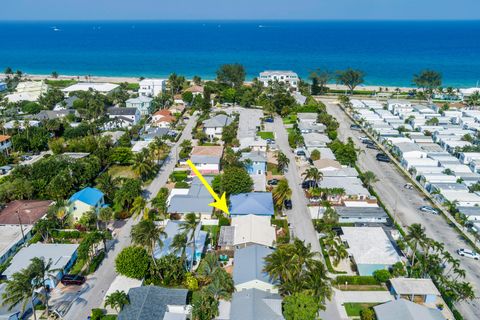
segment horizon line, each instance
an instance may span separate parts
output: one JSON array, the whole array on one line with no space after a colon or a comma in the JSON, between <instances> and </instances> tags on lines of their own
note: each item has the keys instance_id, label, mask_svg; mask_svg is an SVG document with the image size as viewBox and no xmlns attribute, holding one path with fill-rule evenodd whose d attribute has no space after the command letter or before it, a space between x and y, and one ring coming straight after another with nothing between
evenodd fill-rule
<instances>
[{"instance_id":1,"label":"horizon line","mask_svg":"<svg viewBox=\"0 0 480 320\"><path fill-rule=\"evenodd\" d=\"M434 18L430 19L429 18L421 19L408 19L404 18L398 19L336 19L327 18L309 19L290 19L286 18L272 19L268 18L248 19L212 19L208 18L200 19L127 19L49 19L7 19L0 20L0 23L17 22L60 22L64 23L73 22L193 22L191 23L200 22L220 22L224 23L233 22L260 22L264 21L273 22L479 22L480 18L472 19L453 19L446 18L438 19Z\"/></svg>"}]
</instances>

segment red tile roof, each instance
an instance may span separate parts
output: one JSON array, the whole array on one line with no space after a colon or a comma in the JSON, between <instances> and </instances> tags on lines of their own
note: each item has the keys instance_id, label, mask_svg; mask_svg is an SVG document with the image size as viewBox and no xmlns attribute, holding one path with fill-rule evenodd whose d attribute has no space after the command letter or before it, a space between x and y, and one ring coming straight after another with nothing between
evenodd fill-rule
<instances>
[{"instance_id":1,"label":"red tile roof","mask_svg":"<svg viewBox=\"0 0 480 320\"><path fill-rule=\"evenodd\" d=\"M0 135L0 142L3 142L10 139L12 137L8 135Z\"/></svg>"},{"instance_id":2,"label":"red tile roof","mask_svg":"<svg viewBox=\"0 0 480 320\"><path fill-rule=\"evenodd\" d=\"M22 223L23 224L34 224L44 216L47 213L48 207L54 202L49 200L16 200L7 204L5 208L0 212L0 224L13 225L19 224L18 215Z\"/></svg>"}]
</instances>

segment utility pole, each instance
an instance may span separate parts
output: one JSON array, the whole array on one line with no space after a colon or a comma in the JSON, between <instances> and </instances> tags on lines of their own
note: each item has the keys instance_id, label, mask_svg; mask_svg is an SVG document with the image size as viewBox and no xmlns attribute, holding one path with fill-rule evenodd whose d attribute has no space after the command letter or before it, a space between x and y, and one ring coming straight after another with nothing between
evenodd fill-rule
<instances>
[{"instance_id":1,"label":"utility pole","mask_svg":"<svg viewBox=\"0 0 480 320\"><path fill-rule=\"evenodd\" d=\"M22 235L23 242L22 245L25 245L25 236L22 222L20 216L19 211L17 208L16 213L20 227Z\"/></svg>"}]
</instances>

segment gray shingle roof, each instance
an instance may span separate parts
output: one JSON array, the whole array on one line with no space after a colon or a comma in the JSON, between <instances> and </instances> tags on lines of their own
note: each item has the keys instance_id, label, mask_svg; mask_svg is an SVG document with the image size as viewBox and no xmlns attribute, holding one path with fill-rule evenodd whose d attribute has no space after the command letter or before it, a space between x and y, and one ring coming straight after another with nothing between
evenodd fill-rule
<instances>
[{"instance_id":1,"label":"gray shingle roof","mask_svg":"<svg viewBox=\"0 0 480 320\"><path fill-rule=\"evenodd\" d=\"M347 207L337 206L339 207L335 207L335 209L338 215L342 217L360 217L365 218L369 217L382 218L388 218L388 216L383 208L379 207Z\"/></svg>"},{"instance_id":2,"label":"gray shingle roof","mask_svg":"<svg viewBox=\"0 0 480 320\"><path fill-rule=\"evenodd\" d=\"M118 316L118 320L162 320L167 310L167 305L186 305L188 290L184 289L172 289L153 286L142 286L144 287L133 288L129 290L128 294L130 303L125 306Z\"/></svg>"},{"instance_id":3,"label":"gray shingle roof","mask_svg":"<svg viewBox=\"0 0 480 320\"><path fill-rule=\"evenodd\" d=\"M250 152L242 153L240 160L243 161L247 160L248 159L255 162L265 162L267 161L267 157L265 152L259 151L252 151Z\"/></svg>"},{"instance_id":4,"label":"gray shingle roof","mask_svg":"<svg viewBox=\"0 0 480 320\"><path fill-rule=\"evenodd\" d=\"M192 155L191 157L191 161L195 164L200 164L204 163L209 164L219 164L220 162L220 157L207 155Z\"/></svg>"},{"instance_id":5,"label":"gray shingle roof","mask_svg":"<svg viewBox=\"0 0 480 320\"><path fill-rule=\"evenodd\" d=\"M232 123L233 121L231 118L223 114L219 114L211 118L204 121L203 120L203 125L205 128L209 128L222 127L226 126Z\"/></svg>"},{"instance_id":6,"label":"gray shingle roof","mask_svg":"<svg viewBox=\"0 0 480 320\"><path fill-rule=\"evenodd\" d=\"M171 198L168 208L168 213L188 213L192 212L197 213L211 213L214 208L208 205L213 202L215 202L213 198L197 177L195 177L192 182L192 183L187 195L176 195ZM206 176L205 178L210 185L213 177Z\"/></svg>"},{"instance_id":7,"label":"gray shingle roof","mask_svg":"<svg viewBox=\"0 0 480 320\"><path fill-rule=\"evenodd\" d=\"M107 109L107 113L110 115L134 115L136 114L138 109L136 108L117 107L110 107Z\"/></svg>"},{"instance_id":8,"label":"gray shingle roof","mask_svg":"<svg viewBox=\"0 0 480 320\"><path fill-rule=\"evenodd\" d=\"M232 297L230 316L230 320L283 320L282 311L282 299L280 295L271 293L256 289L249 289L247 290L243 290L239 292L235 292Z\"/></svg>"},{"instance_id":9,"label":"gray shingle roof","mask_svg":"<svg viewBox=\"0 0 480 320\"><path fill-rule=\"evenodd\" d=\"M391 301L374 307L375 312L378 320L445 320L445 318L439 310L435 309L431 309L404 299L398 299L400 300Z\"/></svg>"},{"instance_id":10,"label":"gray shingle roof","mask_svg":"<svg viewBox=\"0 0 480 320\"><path fill-rule=\"evenodd\" d=\"M274 251L273 249L265 246L255 244L253 245L242 248L236 250L234 258L235 262L233 272L233 279L236 286L253 280L258 280L267 283L274 284L278 283L275 279L271 279L267 273L263 271L265 264L264 259Z\"/></svg>"}]
</instances>

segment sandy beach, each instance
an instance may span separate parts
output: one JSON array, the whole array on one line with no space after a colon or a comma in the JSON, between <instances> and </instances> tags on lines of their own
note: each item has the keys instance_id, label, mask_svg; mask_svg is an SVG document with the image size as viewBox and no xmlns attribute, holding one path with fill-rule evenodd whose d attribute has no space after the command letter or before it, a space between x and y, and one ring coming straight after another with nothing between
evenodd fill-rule
<instances>
[{"instance_id":1,"label":"sandy beach","mask_svg":"<svg viewBox=\"0 0 480 320\"><path fill-rule=\"evenodd\" d=\"M34 74L24 74L24 78L36 81L43 80L75 80L81 82L95 82L99 83L101 82L120 83L124 82L131 83L137 83L140 81L140 77L130 77L108 76L96 76L74 75L59 75L56 79L50 75ZM393 86L371 85L360 85L354 90L376 91L389 92L394 93L396 89L400 89L401 92L407 92L413 89L410 87L397 87ZM326 85L332 90L348 90L345 85L333 84ZM213 79L203 79L206 80L215 80ZM3 73L2 76L6 76ZM186 79L190 81L192 79ZM246 81L247 84L250 81Z\"/></svg>"}]
</instances>

